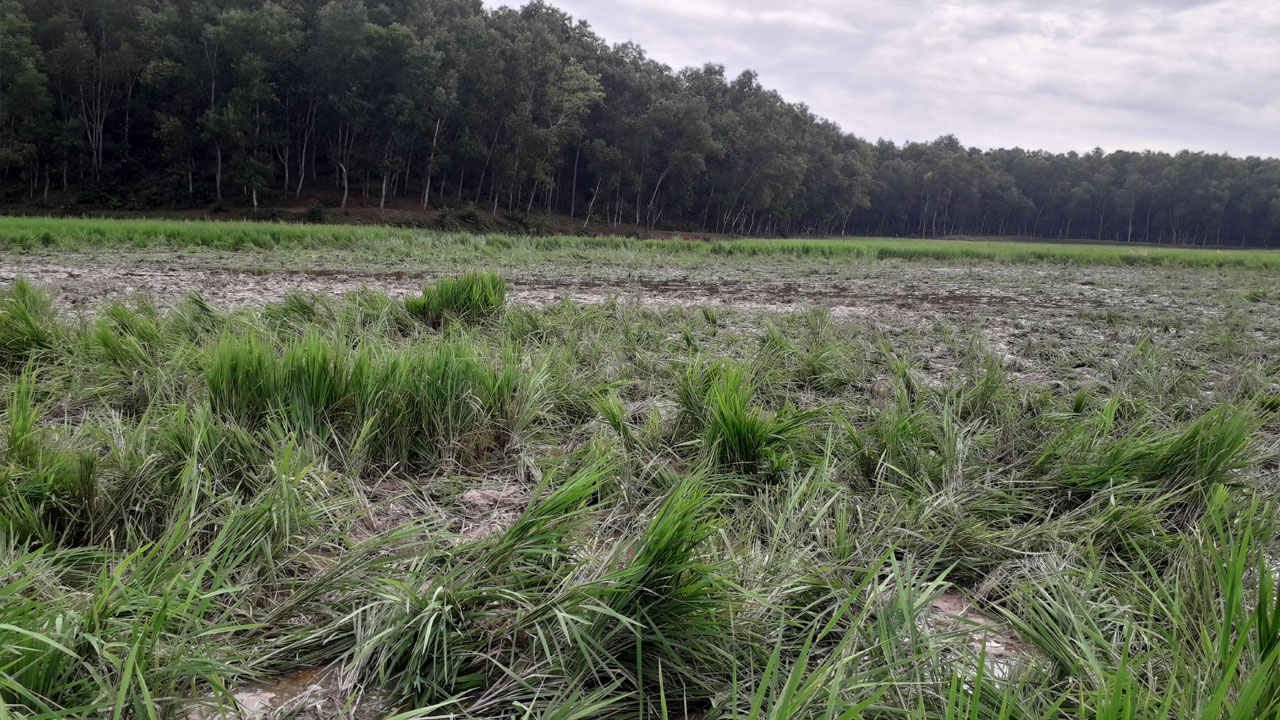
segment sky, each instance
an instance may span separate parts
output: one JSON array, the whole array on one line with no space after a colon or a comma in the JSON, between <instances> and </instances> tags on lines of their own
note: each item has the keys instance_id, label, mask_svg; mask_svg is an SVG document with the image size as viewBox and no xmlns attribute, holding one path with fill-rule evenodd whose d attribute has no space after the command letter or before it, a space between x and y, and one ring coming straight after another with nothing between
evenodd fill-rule
<instances>
[{"instance_id":1,"label":"sky","mask_svg":"<svg viewBox=\"0 0 1280 720\"><path fill-rule=\"evenodd\" d=\"M968 146L1037 148L1060 152L1089 149L1228 152L1234 155L1280 156L1280 0L641 0L550 0L551 4L586 22L609 43L635 41L653 58L676 69L713 62L724 65L731 77L746 69L757 70L762 84L840 124L847 131L868 139L927 140L951 133ZM521 3L485 1L491 7Z\"/></svg>"}]
</instances>

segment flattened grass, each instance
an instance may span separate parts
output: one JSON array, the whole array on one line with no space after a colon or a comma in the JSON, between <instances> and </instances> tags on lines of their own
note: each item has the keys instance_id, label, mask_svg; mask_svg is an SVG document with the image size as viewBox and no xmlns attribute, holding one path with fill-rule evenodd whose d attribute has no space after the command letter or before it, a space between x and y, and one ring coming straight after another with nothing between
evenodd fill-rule
<instances>
[{"instance_id":1,"label":"flattened grass","mask_svg":"<svg viewBox=\"0 0 1280 720\"><path fill-rule=\"evenodd\" d=\"M1280 594L1272 566L1275 502L1264 476L1277 462L1274 366L1256 362L1263 339L1243 335L1226 344L1188 336L1185 344L1224 372L1209 378L1178 369L1155 344L1057 385L1017 375L977 339L928 332L881 339L861 320L611 305L503 309L497 282L473 277L440 294L460 322L421 323L399 302L366 290L335 300L298 296L259 310L221 311L194 297L173 308L109 305L88 321L55 311L37 289L20 283L0 294L0 308L27 308L46 341L30 344L31 325L0 323L0 346L20 348L0 370L0 701L13 716L175 717L197 702L230 703L228 689L251 678L328 665L387 713L471 717L941 718L1270 718L1280 707ZM944 343L957 369L929 372L918 359ZM946 617L938 607L960 595L972 605L968 620ZM1002 642L1003 658L978 639L984 632ZM1120 372L1111 363L1141 363L1142 373Z\"/></svg>"}]
</instances>

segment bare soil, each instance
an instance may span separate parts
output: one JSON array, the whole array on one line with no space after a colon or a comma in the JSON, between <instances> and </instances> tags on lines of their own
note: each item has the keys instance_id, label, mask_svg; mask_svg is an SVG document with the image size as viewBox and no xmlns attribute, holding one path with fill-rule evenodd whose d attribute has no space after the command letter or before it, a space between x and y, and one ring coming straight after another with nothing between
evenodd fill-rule
<instances>
[{"instance_id":1,"label":"bare soil","mask_svg":"<svg viewBox=\"0 0 1280 720\"><path fill-rule=\"evenodd\" d=\"M919 332L931 339L955 334L932 332L942 326L977 335L1003 358L1006 369L1025 381L1073 387L1090 380L1098 365L1122 356L1145 336L1155 332L1183 342L1214 332L1232 313L1262 347L1280 352L1279 323L1266 304L1241 301L1246 290L1268 292L1273 280L1264 274L1142 267L1009 265L912 262L844 263L780 257L685 262L607 255L466 256L449 254L396 258L355 251L275 252L188 250L51 251L26 255L0 254L0 285L22 275L49 291L59 307L92 315L107 303L143 298L163 308L197 292L212 305L228 308L257 306L278 301L294 291L335 297L366 287L400 298L414 294L434 278L480 267L492 268L508 279L510 301L541 307L567 299L596 305L613 300L661 309L703 306L747 313L788 313L819 307L884 335ZM922 349L924 380L943 378L954 371L952 339ZM1076 348L1081 358L1075 369L1062 366L1056 348ZM755 333L765 326L756 320L736 321L729 317L726 322ZM485 533L483 520L473 532Z\"/></svg>"},{"instance_id":2,"label":"bare soil","mask_svg":"<svg viewBox=\"0 0 1280 720\"><path fill-rule=\"evenodd\" d=\"M657 265L638 268L601 265L577 268L528 268L506 273L515 301L538 305L553 303L569 297L581 302L600 303L611 299L653 306L729 306L744 310L789 312L808 307L826 307L837 317L887 314L972 316L976 313L1073 313L1082 308L1168 309L1180 312L1209 313L1220 311L1220 304L1211 298L1191 303L1185 290L1205 290L1201 287L1172 286L1159 270L1131 268L1062 269L1055 271L1017 266L951 267L916 265L831 269L769 266L728 268ZM225 307L255 306L277 301L293 291L337 296L366 286L399 298L418 292L425 283L451 269L313 268L200 266L200 257L120 253L112 263L95 256L49 258L0 257L0 283L24 276L52 291L59 307L84 309L141 294L163 307L195 292L212 304ZM1165 292L1151 293L1152 287L1162 287Z\"/></svg>"},{"instance_id":3,"label":"bare soil","mask_svg":"<svg viewBox=\"0 0 1280 720\"><path fill-rule=\"evenodd\" d=\"M296 720L315 720L338 717L367 720L386 714L386 708L375 699L363 695L343 674L340 668L333 666L321 666L296 670L271 680L245 684L233 690L230 698L224 698L221 703L209 699L200 704L193 704L186 714L187 720L282 720L287 717Z\"/></svg>"}]
</instances>

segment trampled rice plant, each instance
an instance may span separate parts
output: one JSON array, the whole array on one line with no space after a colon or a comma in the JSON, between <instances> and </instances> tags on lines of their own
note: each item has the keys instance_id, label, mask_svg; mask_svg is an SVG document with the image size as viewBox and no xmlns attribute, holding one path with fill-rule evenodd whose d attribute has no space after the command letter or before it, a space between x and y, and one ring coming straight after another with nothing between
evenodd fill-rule
<instances>
[{"instance_id":1,"label":"trampled rice plant","mask_svg":"<svg viewBox=\"0 0 1280 720\"><path fill-rule=\"evenodd\" d=\"M24 278L18 278L0 299L0 364L10 369L21 366L38 354L52 349L59 339L51 326L53 310L49 299L37 291Z\"/></svg>"},{"instance_id":2,"label":"trampled rice plant","mask_svg":"<svg viewBox=\"0 0 1280 720\"><path fill-rule=\"evenodd\" d=\"M439 326L450 318L467 324L495 318L506 305L506 282L495 273L473 272L459 277L446 277L424 288L420 297L412 297L406 300L405 307L412 316L432 326Z\"/></svg>"},{"instance_id":3,"label":"trampled rice plant","mask_svg":"<svg viewBox=\"0 0 1280 720\"><path fill-rule=\"evenodd\" d=\"M762 471L775 471L798 460L797 456L806 453L805 443L815 413L786 408L775 414L752 404L753 388L746 371L739 366L727 366L707 391L702 402L706 409L702 442L704 450L722 470L750 474Z\"/></svg>"},{"instance_id":4,"label":"trampled rice plant","mask_svg":"<svg viewBox=\"0 0 1280 720\"><path fill-rule=\"evenodd\" d=\"M1001 361L988 342L941 328L912 329L876 348L877 327L861 319L566 303L504 310L496 292L473 314L469 291L427 327L400 303L367 289L338 299L294 298L261 310L223 311L192 297L171 307L107 305L82 321L57 310L34 286L19 286L1 301L0 499L0 715L48 717L174 717L201 705L231 710L237 687L327 667L339 678L328 691L360 712L407 717L706 718L1205 719L1274 717L1280 703L1280 604L1274 564L1275 367L1261 361L1266 338L1241 332L1234 343L1190 342L1181 348L1239 378L1202 388L1158 376L1172 350L1098 361L1087 381L1046 382ZM1066 367L1081 360L1074 351L1045 350ZM613 253L649 247L626 239Z\"/></svg>"}]
</instances>

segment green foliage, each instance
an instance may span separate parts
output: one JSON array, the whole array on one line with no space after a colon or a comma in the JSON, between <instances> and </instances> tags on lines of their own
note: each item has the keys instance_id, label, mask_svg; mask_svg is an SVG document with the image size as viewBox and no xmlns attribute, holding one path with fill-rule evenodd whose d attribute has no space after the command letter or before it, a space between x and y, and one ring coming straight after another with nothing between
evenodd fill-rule
<instances>
[{"instance_id":1,"label":"green foliage","mask_svg":"<svg viewBox=\"0 0 1280 720\"><path fill-rule=\"evenodd\" d=\"M0 492L0 509L4 510L0 525L3 534L20 542L63 543L74 544L90 541L97 534L95 505L100 501L96 471L97 456L64 447L55 436L39 427L41 410L35 403L36 375L29 369L17 381L8 411L9 430L6 447L3 488Z\"/></svg>"},{"instance_id":2,"label":"green foliage","mask_svg":"<svg viewBox=\"0 0 1280 720\"><path fill-rule=\"evenodd\" d=\"M517 444L532 432L546 404L546 373L520 370L512 353L491 364L478 357L476 349L466 342L434 346L422 344L402 349L353 350L310 333L287 344L279 354L256 335L228 336L211 349L206 374L211 409L243 427L260 431L278 423L338 459L417 467L444 458L478 458L502 442Z\"/></svg>"},{"instance_id":3,"label":"green foliage","mask_svg":"<svg viewBox=\"0 0 1280 720\"><path fill-rule=\"evenodd\" d=\"M919 261L1076 266L1102 266L1272 270L1280 269L1280 254L1263 250L1231 250L1173 247L1127 247L1122 245L1045 243L1022 241L930 240L897 238L767 239L740 239L710 243L692 243L674 240L613 237L505 237L496 243L493 236L478 236L422 230L408 231L389 227L328 224L322 227L259 222L70 219L64 218L0 217L0 242L14 242L27 236L51 233L61 248L195 248L232 249L260 245L280 250L361 249L403 257L410 249L433 254L440 249L465 249L495 258L509 258L514 250L532 262L549 253L579 253L633 253L684 261L728 255L736 262L811 257L868 264Z\"/></svg>"},{"instance_id":4,"label":"green foliage","mask_svg":"<svg viewBox=\"0 0 1280 720\"><path fill-rule=\"evenodd\" d=\"M615 553L619 569L601 579L601 607L587 632L606 665L585 669L590 673L608 678L610 667L617 673L634 674L634 682L652 692L668 686L685 687L685 701L696 702L714 692L714 687L698 687L706 682L707 663L716 663L721 641L732 628L727 614L732 607L721 564L701 554L700 548L716 528L710 521L717 499L708 492L706 482L696 475L685 478L662 499L652 519L632 545Z\"/></svg>"},{"instance_id":5,"label":"green foliage","mask_svg":"<svg viewBox=\"0 0 1280 720\"><path fill-rule=\"evenodd\" d=\"M754 72L728 77L719 64L677 71L641 59L641 48L608 43L568 14L538 2L522 9L463 2L424 13L416 3L375 3L353 0L301 5L234 0L191 7L173 0L62 3L4 0L0 33L0 167L5 195L31 209L138 211L209 208L216 214L323 222L322 202L344 216L376 207L377 219L409 226L485 232L500 224L520 235L544 235L558 212L585 233L629 223L628 233L645 236L661 225L695 235L779 237L860 235L934 237L977 235L1184 245L1275 247L1280 238L1280 219L1272 205L1280 185L1280 160L1188 152L1051 153L1017 148L975 151L950 134L928 142L869 142L762 86ZM227 233L205 238L205 244L234 249L266 248L279 243L272 235ZM771 251L750 245L689 239L679 243L728 257ZM814 258L843 256L843 251L821 243L793 243L782 252ZM12 250L32 250L53 235L8 232L1 239ZM858 247L857 258L874 263L898 253L889 244ZM1122 255L1124 262L1148 264L1143 250ZM536 241L544 251L565 245L555 238Z\"/></svg>"},{"instance_id":6,"label":"green foliage","mask_svg":"<svg viewBox=\"0 0 1280 720\"><path fill-rule=\"evenodd\" d=\"M1057 452L1041 459L1042 465L1052 459L1060 468L1057 480L1069 487L1101 492L1128 485L1130 491L1146 490L1170 493L1192 507L1201 508L1217 486L1230 482L1233 473L1248 463L1244 455L1250 437L1257 427L1257 419L1248 413L1221 406L1177 433L1137 433L1113 440L1099 434L1085 435L1078 429L1059 441L1076 446L1067 452L1071 454L1083 453L1085 458L1064 460ZM1108 432L1111 421L1104 420L1094 431Z\"/></svg>"}]
</instances>

